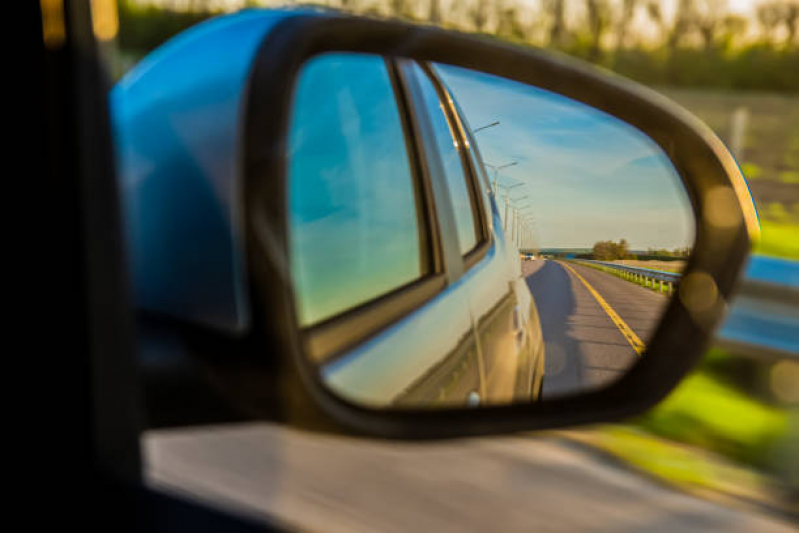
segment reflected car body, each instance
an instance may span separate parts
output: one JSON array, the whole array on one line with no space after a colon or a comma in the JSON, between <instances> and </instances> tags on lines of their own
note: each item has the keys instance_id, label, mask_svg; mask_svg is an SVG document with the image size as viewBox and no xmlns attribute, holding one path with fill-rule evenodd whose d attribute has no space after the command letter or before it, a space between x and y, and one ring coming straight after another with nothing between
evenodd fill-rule
<instances>
[{"instance_id":1,"label":"reflected car body","mask_svg":"<svg viewBox=\"0 0 799 533\"><path fill-rule=\"evenodd\" d=\"M112 91L111 104L135 296L139 309L235 335L252 328L243 231L243 172L241 161L248 76L255 53L276 23L303 11L252 11L218 18L198 26L166 44L133 69ZM480 222L481 240L469 254L445 257L434 273L392 296L405 304L389 305L388 318L374 323L388 297L376 298L306 330L306 349L319 366L329 385L352 400L375 405L397 404L408 405L501 403L538 397L544 373L544 348L536 305L522 276L518 252L507 240L487 175L470 130L455 101L430 65L389 63L406 85L396 96L414 124L426 124L430 119L422 107L418 86L421 70L433 81L455 137L472 193L474 215ZM431 215L440 218L450 197L440 169L440 155L424 126L414 129L411 141L429 172L425 200L439 207ZM438 242L457 239L445 220L433 219ZM292 250L279 250L288 265ZM223 51L236 48L232 61Z\"/></svg>"}]
</instances>

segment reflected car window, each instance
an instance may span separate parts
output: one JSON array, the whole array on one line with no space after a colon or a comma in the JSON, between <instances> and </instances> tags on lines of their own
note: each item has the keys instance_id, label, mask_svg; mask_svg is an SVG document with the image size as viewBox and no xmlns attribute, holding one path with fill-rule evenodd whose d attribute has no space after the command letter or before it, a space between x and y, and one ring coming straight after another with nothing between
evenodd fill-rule
<instances>
[{"instance_id":1,"label":"reflected car window","mask_svg":"<svg viewBox=\"0 0 799 533\"><path fill-rule=\"evenodd\" d=\"M300 323L304 326L312 325L415 280L425 273L423 261L414 181L394 92L385 61L375 56L329 54L316 59L305 67L298 81L289 136L289 206L290 262Z\"/></svg>"},{"instance_id":2,"label":"reflected car window","mask_svg":"<svg viewBox=\"0 0 799 533\"><path fill-rule=\"evenodd\" d=\"M434 130L436 146L441 159L455 215L459 245L461 253L466 254L476 246L477 242L476 227L471 199L458 146L458 142L454 136L454 130L446 114L435 87L430 79L416 63L412 65L420 85L424 104Z\"/></svg>"}]
</instances>

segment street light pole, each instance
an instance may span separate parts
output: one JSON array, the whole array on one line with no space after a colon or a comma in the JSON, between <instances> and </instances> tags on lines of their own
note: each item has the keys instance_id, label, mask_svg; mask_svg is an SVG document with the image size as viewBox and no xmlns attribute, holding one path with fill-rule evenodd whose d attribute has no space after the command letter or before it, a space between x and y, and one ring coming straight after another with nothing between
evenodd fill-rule
<instances>
[{"instance_id":1,"label":"street light pole","mask_svg":"<svg viewBox=\"0 0 799 533\"><path fill-rule=\"evenodd\" d=\"M480 131L499 125L501 123L498 121L496 121L489 124L483 126L476 129L472 130L472 134L475 134Z\"/></svg>"},{"instance_id":2,"label":"street light pole","mask_svg":"<svg viewBox=\"0 0 799 533\"><path fill-rule=\"evenodd\" d=\"M506 233L507 231L508 210L509 208L509 197L510 196L506 195L505 200L505 205L503 223L503 229Z\"/></svg>"},{"instance_id":3,"label":"street light pole","mask_svg":"<svg viewBox=\"0 0 799 533\"><path fill-rule=\"evenodd\" d=\"M484 162L485 165L493 170L494 173L493 188L495 196L498 195L498 174L500 170L519 164L515 161L502 165L498 166L487 162ZM491 127L490 126L485 127Z\"/></svg>"},{"instance_id":4,"label":"street light pole","mask_svg":"<svg viewBox=\"0 0 799 533\"><path fill-rule=\"evenodd\" d=\"M522 241L519 246L525 249L529 248L530 235L530 231L528 219L525 219L524 226L524 232L522 236Z\"/></svg>"},{"instance_id":5,"label":"street light pole","mask_svg":"<svg viewBox=\"0 0 799 533\"><path fill-rule=\"evenodd\" d=\"M523 183L519 183L511 186L502 186L506 189L505 202L505 209L503 221L503 230L507 231L508 210L508 206L510 202L510 190L514 188L519 187L524 185Z\"/></svg>"},{"instance_id":6,"label":"street light pole","mask_svg":"<svg viewBox=\"0 0 799 533\"><path fill-rule=\"evenodd\" d=\"M519 243L521 247L529 247L533 244L534 240L534 232L533 225L534 219L532 215L528 212L521 211L523 216L522 221L524 227L524 231L522 235L523 242ZM529 205L528 207L524 209L530 209Z\"/></svg>"},{"instance_id":7,"label":"street light pole","mask_svg":"<svg viewBox=\"0 0 799 533\"><path fill-rule=\"evenodd\" d=\"M511 232L511 241L515 244L517 233L517 223L518 225L517 209L513 207L513 220Z\"/></svg>"},{"instance_id":8,"label":"street light pole","mask_svg":"<svg viewBox=\"0 0 799 533\"><path fill-rule=\"evenodd\" d=\"M511 231L510 240L514 245L518 245L520 232L521 228L521 216L520 211L529 206L510 206L513 211L513 218L511 227Z\"/></svg>"}]
</instances>

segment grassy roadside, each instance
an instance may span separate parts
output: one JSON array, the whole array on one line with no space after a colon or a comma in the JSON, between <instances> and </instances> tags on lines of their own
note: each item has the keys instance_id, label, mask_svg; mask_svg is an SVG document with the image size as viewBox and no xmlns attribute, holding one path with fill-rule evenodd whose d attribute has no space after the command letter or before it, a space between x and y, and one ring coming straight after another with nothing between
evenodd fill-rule
<instances>
[{"instance_id":1,"label":"grassy roadside","mask_svg":"<svg viewBox=\"0 0 799 533\"><path fill-rule=\"evenodd\" d=\"M737 463L711 451L663 438L634 426L613 425L599 427L589 431L567 430L559 433L566 439L585 445L656 481L692 495L724 504L753 506L763 511L796 520L798 508L771 477L756 469Z\"/></svg>"},{"instance_id":2,"label":"grassy roadside","mask_svg":"<svg viewBox=\"0 0 799 533\"><path fill-rule=\"evenodd\" d=\"M799 259L799 223L790 221L761 220L761 240L756 246L755 253L791 259Z\"/></svg>"},{"instance_id":3,"label":"grassy roadside","mask_svg":"<svg viewBox=\"0 0 799 533\"><path fill-rule=\"evenodd\" d=\"M661 294L668 295L668 290L664 283L664 290L661 292L658 285L656 283L651 285L646 285L644 281L635 279L631 277L627 277L624 273L618 270L601 265L575 261L578 264L604 272L634 284Z\"/></svg>"},{"instance_id":4,"label":"grassy roadside","mask_svg":"<svg viewBox=\"0 0 799 533\"><path fill-rule=\"evenodd\" d=\"M799 488L799 458L794 450L799 446L799 409L776 406L755 398L714 373L711 364L706 363L688 378L660 404L645 414L624 424L604 425L588 430L565 431L564 436L601 452L661 482L700 497L733 504L747 504L799 520L799 504L796 495ZM730 355L714 348L707 359L715 365Z\"/></svg>"},{"instance_id":5,"label":"grassy roadside","mask_svg":"<svg viewBox=\"0 0 799 533\"><path fill-rule=\"evenodd\" d=\"M766 470L772 466L773 454L781 438L788 434L788 411L757 400L706 371L700 370L687 378L674 392L656 407L634 422L635 426L657 435L676 441L714 451L739 463Z\"/></svg>"}]
</instances>

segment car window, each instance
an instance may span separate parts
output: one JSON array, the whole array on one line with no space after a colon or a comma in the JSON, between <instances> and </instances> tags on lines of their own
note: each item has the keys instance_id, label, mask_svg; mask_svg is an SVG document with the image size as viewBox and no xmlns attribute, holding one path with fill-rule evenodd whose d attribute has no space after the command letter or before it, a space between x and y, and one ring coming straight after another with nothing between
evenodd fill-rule
<instances>
[{"instance_id":1,"label":"car window","mask_svg":"<svg viewBox=\"0 0 799 533\"><path fill-rule=\"evenodd\" d=\"M466 150L472 162L472 164L477 174L479 183L484 186L486 190L490 190L490 183L483 164L469 124L464 113L455 97L453 101L454 107L463 129L462 130L467 142ZM452 91L447 87L443 79L441 83L445 86L447 91L452 95Z\"/></svg>"},{"instance_id":2,"label":"car window","mask_svg":"<svg viewBox=\"0 0 799 533\"><path fill-rule=\"evenodd\" d=\"M454 212L460 251L465 254L472 250L477 244L477 231L472 199L467 182L457 138L454 134L454 128L447 115L444 107L433 83L429 77L415 62L412 67L419 82L424 105L434 130L436 147L440 156Z\"/></svg>"},{"instance_id":3,"label":"car window","mask_svg":"<svg viewBox=\"0 0 799 533\"><path fill-rule=\"evenodd\" d=\"M300 323L304 326L312 325L409 283L426 273L416 197L417 193L396 98L386 62L380 57L350 54L329 54L310 63L299 78L289 136L288 190L290 263Z\"/></svg>"}]
</instances>

